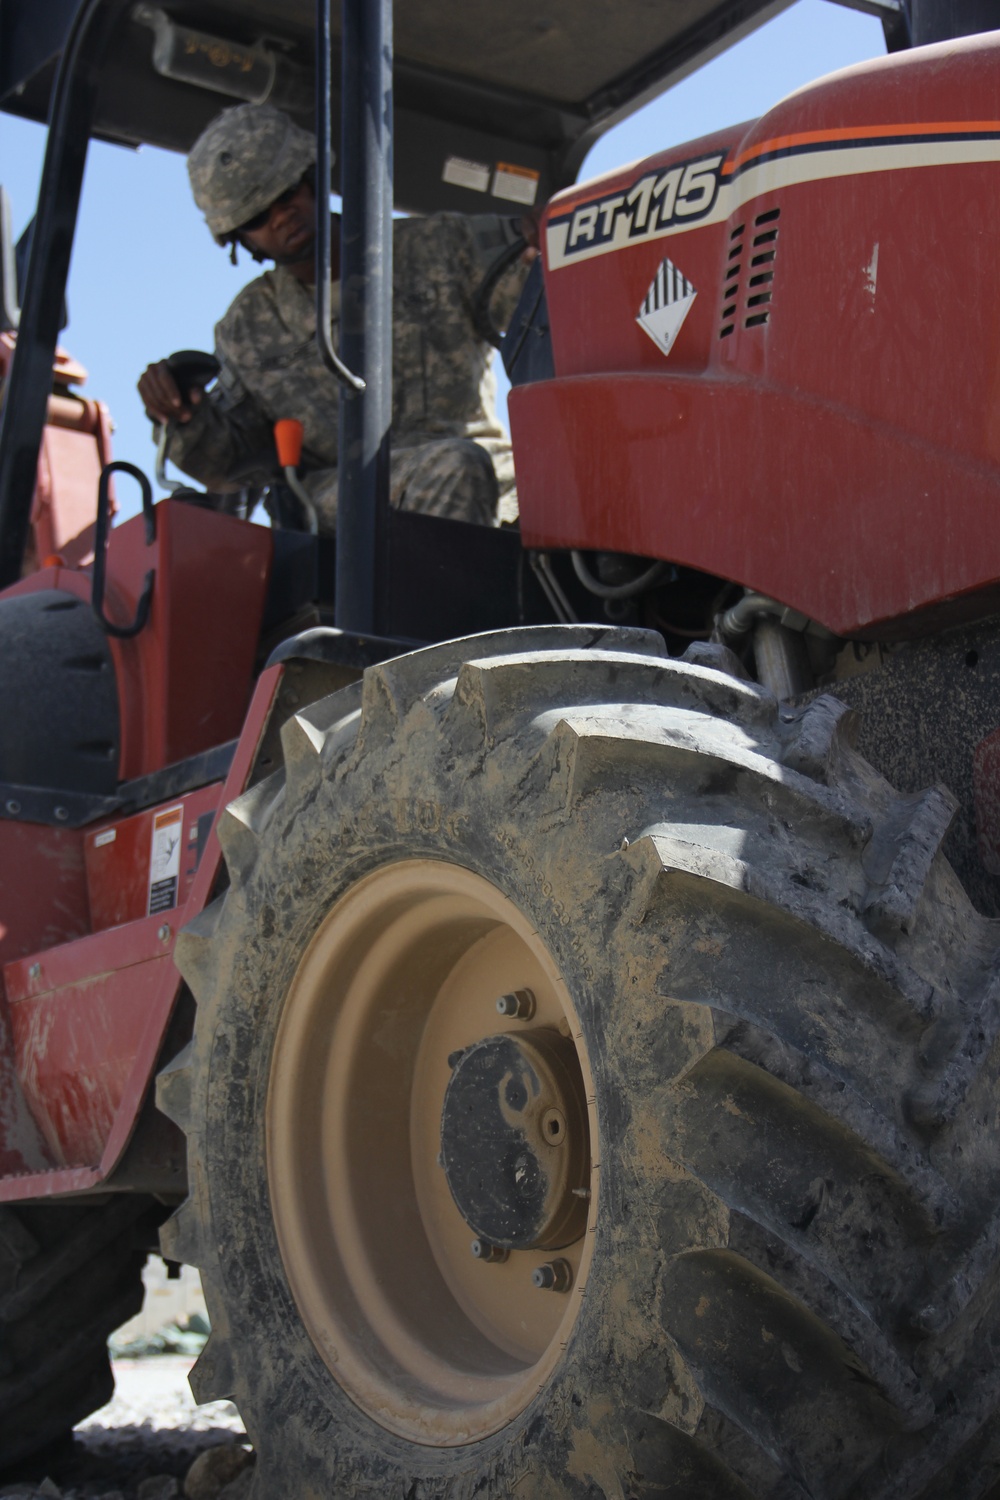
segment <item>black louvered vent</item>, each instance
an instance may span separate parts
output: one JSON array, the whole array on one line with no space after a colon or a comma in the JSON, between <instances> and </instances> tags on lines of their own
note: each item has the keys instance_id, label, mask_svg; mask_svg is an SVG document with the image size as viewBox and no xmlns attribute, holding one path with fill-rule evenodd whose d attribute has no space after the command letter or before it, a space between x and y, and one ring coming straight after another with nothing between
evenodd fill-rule
<instances>
[{"instance_id":1,"label":"black louvered vent","mask_svg":"<svg viewBox=\"0 0 1000 1500\"><path fill-rule=\"evenodd\" d=\"M731 232L730 237L731 244L724 273L723 300L720 331L720 338L724 338L732 334L735 328L735 320L740 287L744 247L745 224L737 225Z\"/></svg>"},{"instance_id":2,"label":"black louvered vent","mask_svg":"<svg viewBox=\"0 0 1000 1500\"><path fill-rule=\"evenodd\" d=\"M748 266L745 327L750 328L765 325L769 319L779 227L780 209L774 208L756 217L754 221L754 230Z\"/></svg>"},{"instance_id":3,"label":"black louvered vent","mask_svg":"<svg viewBox=\"0 0 1000 1500\"><path fill-rule=\"evenodd\" d=\"M739 225L731 231L723 291L723 301L719 337L724 338L732 334L737 326L740 298L743 294L743 326L748 329L763 326L769 321L781 209L775 208L758 215L753 221L752 234L747 235L745 225Z\"/></svg>"}]
</instances>

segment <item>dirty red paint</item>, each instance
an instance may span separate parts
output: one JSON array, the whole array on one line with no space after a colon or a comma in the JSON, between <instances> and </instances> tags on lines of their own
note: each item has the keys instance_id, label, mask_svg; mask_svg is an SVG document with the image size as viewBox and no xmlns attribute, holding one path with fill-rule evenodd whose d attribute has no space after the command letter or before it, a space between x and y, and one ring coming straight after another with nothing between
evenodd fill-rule
<instances>
[{"instance_id":1,"label":"dirty red paint","mask_svg":"<svg viewBox=\"0 0 1000 1500\"><path fill-rule=\"evenodd\" d=\"M79 831L10 821L0 819L0 867L6 874L0 889L0 963L83 935L90 930L82 836Z\"/></svg>"},{"instance_id":2,"label":"dirty red paint","mask_svg":"<svg viewBox=\"0 0 1000 1500\"><path fill-rule=\"evenodd\" d=\"M97 1184L112 1171L128 1142L147 1092L181 982L171 958L176 932L202 910L212 893L222 861L214 823L183 905L12 959L2 968L6 999L0 1018L9 1020L17 1077L11 1079L10 1052L0 1052L0 1122L20 1112L23 1148L1 1163L0 1202L75 1192ZM244 789L275 701L283 669L277 666L260 675L226 782L199 795L220 810Z\"/></svg>"}]
</instances>

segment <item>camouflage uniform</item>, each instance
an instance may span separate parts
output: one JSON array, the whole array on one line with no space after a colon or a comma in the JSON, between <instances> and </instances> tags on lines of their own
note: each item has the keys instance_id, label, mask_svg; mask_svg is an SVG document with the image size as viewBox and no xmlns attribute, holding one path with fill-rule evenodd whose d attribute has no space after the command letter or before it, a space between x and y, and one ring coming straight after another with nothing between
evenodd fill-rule
<instances>
[{"instance_id":1,"label":"camouflage uniform","mask_svg":"<svg viewBox=\"0 0 1000 1500\"><path fill-rule=\"evenodd\" d=\"M490 525L516 513L511 445L496 416L492 348L474 332L471 313L473 297L486 270L508 241L508 222L490 215L473 218L446 214L394 222L393 277L393 392L391 502L402 507ZM315 293L279 265L243 288L216 329L216 351L223 369L189 423L175 429L168 452L173 463L215 492L231 492L245 485L264 485L273 474L273 421L295 416L305 426L301 476L318 512L322 530L332 530L336 516L339 384L322 363L315 341ZM525 269L519 266L503 278L493 302L493 314L501 328L510 316L523 283ZM335 343L339 318L339 287L334 287Z\"/></svg>"}]
</instances>

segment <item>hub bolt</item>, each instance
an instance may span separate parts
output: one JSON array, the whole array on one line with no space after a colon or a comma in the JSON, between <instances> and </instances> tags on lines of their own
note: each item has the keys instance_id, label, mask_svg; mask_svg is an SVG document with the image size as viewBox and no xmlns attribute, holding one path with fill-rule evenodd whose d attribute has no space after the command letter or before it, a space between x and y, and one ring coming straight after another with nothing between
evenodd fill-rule
<instances>
[{"instance_id":1,"label":"hub bolt","mask_svg":"<svg viewBox=\"0 0 1000 1500\"><path fill-rule=\"evenodd\" d=\"M509 1250L481 1238L476 1238L471 1243L471 1250L474 1257L486 1263L504 1263L509 1257Z\"/></svg>"},{"instance_id":2,"label":"hub bolt","mask_svg":"<svg viewBox=\"0 0 1000 1500\"><path fill-rule=\"evenodd\" d=\"M571 1264L561 1257L552 1261L544 1263L532 1272L532 1283L537 1288L566 1293L572 1285L573 1276Z\"/></svg>"},{"instance_id":3,"label":"hub bolt","mask_svg":"<svg viewBox=\"0 0 1000 1500\"><path fill-rule=\"evenodd\" d=\"M555 1108L550 1108L544 1112L541 1122L542 1135L545 1142L552 1147L562 1144L566 1137L566 1122L562 1112Z\"/></svg>"},{"instance_id":4,"label":"hub bolt","mask_svg":"<svg viewBox=\"0 0 1000 1500\"><path fill-rule=\"evenodd\" d=\"M503 1016L524 1020L528 1020L533 1016L536 1006L534 993L529 989L521 989L502 995L496 1002L496 1008L498 1013Z\"/></svg>"}]
</instances>

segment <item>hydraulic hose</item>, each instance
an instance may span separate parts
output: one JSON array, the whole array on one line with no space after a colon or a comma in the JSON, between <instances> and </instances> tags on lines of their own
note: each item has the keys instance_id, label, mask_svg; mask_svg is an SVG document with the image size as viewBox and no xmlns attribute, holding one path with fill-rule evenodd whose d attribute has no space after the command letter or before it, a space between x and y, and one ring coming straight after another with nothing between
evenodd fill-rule
<instances>
[{"instance_id":1,"label":"hydraulic hose","mask_svg":"<svg viewBox=\"0 0 1000 1500\"><path fill-rule=\"evenodd\" d=\"M608 585L594 577L585 563L581 552L574 550L570 555L575 575L583 586L596 597L605 600L621 600L635 597L657 582L671 566L663 561L657 561L635 578L619 585Z\"/></svg>"}]
</instances>

